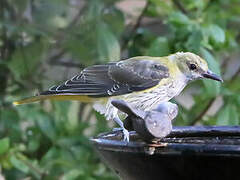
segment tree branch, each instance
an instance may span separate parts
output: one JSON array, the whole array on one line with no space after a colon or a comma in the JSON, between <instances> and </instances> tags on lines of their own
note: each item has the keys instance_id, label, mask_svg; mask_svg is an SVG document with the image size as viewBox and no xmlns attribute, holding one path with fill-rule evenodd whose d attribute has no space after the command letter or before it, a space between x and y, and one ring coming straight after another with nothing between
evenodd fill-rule
<instances>
[{"instance_id":1,"label":"tree branch","mask_svg":"<svg viewBox=\"0 0 240 180\"><path fill-rule=\"evenodd\" d=\"M203 110L203 111L199 113L195 119L190 123L190 125L194 125L200 120L201 120L206 113L212 105L216 99L217 98L211 98L206 106Z\"/></svg>"},{"instance_id":2,"label":"tree branch","mask_svg":"<svg viewBox=\"0 0 240 180\"><path fill-rule=\"evenodd\" d=\"M144 14L148 8L150 3L151 2L147 1L146 4L141 13L137 19L136 22L130 31L129 34L128 38L124 41L123 42L121 48L122 51L125 50L125 49L127 46L129 42L133 37L136 31L139 27L144 16Z\"/></svg>"},{"instance_id":3,"label":"tree branch","mask_svg":"<svg viewBox=\"0 0 240 180\"><path fill-rule=\"evenodd\" d=\"M37 168L38 167L33 166L31 163L24 159L20 156L16 156L20 159L21 159L22 162L30 169L34 172L41 178L42 178L47 175L44 171L43 173L42 170Z\"/></svg>"},{"instance_id":4,"label":"tree branch","mask_svg":"<svg viewBox=\"0 0 240 180\"><path fill-rule=\"evenodd\" d=\"M189 13L187 11L181 3L181 1L177 0L172 0L174 4L183 14L187 15Z\"/></svg>"},{"instance_id":5,"label":"tree branch","mask_svg":"<svg viewBox=\"0 0 240 180\"><path fill-rule=\"evenodd\" d=\"M56 48L61 44L64 39L65 36L64 35L67 31L71 29L77 24L79 19L86 9L86 6L80 8L77 14L76 15L69 24L69 25L56 35L58 38L55 43L56 45L55 49ZM51 65L57 65L71 67L83 67L83 65L81 64L77 64L73 62L58 62L59 59L64 55L65 55L65 49L60 49L59 52L49 57L46 61Z\"/></svg>"}]
</instances>

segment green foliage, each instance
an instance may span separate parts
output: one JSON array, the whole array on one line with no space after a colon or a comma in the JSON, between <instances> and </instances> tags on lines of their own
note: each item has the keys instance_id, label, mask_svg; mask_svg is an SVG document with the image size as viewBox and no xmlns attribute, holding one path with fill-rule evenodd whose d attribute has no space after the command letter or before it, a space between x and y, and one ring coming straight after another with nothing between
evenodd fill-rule
<instances>
[{"instance_id":1,"label":"green foliage","mask_svg":"<svg viewBox=\"0 0 240 180\"><path fill-rule=\"evenodd\" d=\"M1 172L6 179L61 179L65 180L80 179L118 179L115 175L104 165L100 161L89 142L88 138L110 129L103 116L93 111L89 105L72 102L47 102L16 107L11 106L11 101L34 94L35 89L40 91L56 83L55 75L58 79L65 80L70 77L64 76L69 69L114 61L126 56L130 57L140 55L163 56L180 51L190 51L201 55L208 63L211 70L226 77L224 84L207 80L194 82L189 87L194 88L194 93L190 93L194 101L194 105L188 109L179 104L180 113L175 121L175 125L191 125L197 123L207 125L239 125L240 88L239 83L239 76L234 74L239 69L234 69L233 76L224 75L229 71L229 66L232 61L228 61L226 57L231 57L239 50L239 31L240 5L238 0L217 0L213 1L207 0L193 0L173 1L150 0L140 18L137 25L129 26L126 22L130 16L123 8L119 8L119 0L90 0L86 1L52 0L31 1L27 0L1 0L0 14L0 158ZM205 114L216 98L221 96L222 104L215 114ZM154 21L154 28L143 20L144 16ZM57 69L58 66L67 66L68 68Z\"/></svg>"},{"instance_id":2,"label":"green foliage","mask_svg":"<svg viewBox=\"0 0 240 180\"><path fill-rule=\"evenodd\" d=\"M120 59L120 46L117 39L106 24L102 23L100 25L99 23L97 34L97 41L99 58L102 62L103 61L107 59L111 59L112 61L116 61Z\"/></svg>"},{"instance_id":3,"label":"green foliage","mask_svg":"<svg viewBox=\"0 0 240 180\"><path fill-rule=\"evenodd\" d=\"M208 63L210 69L217 74L221 75L220 70L219 63L215 60L213 56L210 52L203 48L201 50L202 57L203 56ZM220 92L220 84L217 82L212 81L208 80L203 80L204 85L206 89L206 95L210 97L214 97L218 95Z\"/></svg>"},{"instance_id":4,"label":"green foliage","mask_svg":"<svg viewBox=\"0 0 240 180\"><path fill-rule=\"evenodd\" d=\"M4 154L9 148L9 143L10 145L9 140L9 138L4 138L0 140L0 154Z\"/></svg>"},{"instance_id":5,"label":"green foliage","mask_svg":"<svg viewBox=\"0 0 240 180\"><path fill-rule=\"evenodd\" d=\"M170 54L169 42L168 42L167 38L163 37L159 37L155 39L151 44L148 50L147 49L146 55L153 56L166 56Z\"/></svg>"}]
</instances>

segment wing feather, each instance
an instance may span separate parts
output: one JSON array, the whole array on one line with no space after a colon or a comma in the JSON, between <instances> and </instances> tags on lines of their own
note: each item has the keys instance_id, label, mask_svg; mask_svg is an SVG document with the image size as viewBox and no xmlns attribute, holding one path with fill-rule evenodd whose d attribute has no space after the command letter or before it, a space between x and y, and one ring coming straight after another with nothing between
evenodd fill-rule
<instances>
[{"instance_id":1,"label":"wing feather","mask_svg":"<svg viewBox=\"0 0 240 180\"><path fill-rule=\"evenodd\" d=\"M58 94L77 95L87 95L91 97L98 97L115 96L119 95L126 94L136 91L141 91L152 87L157 85L161 79L165 78L169 76L167 67L154 61L144 59L142 60L128 59L130 60L120 61L116 63L111 63L104 65L97 65L86 68L79 74L62 84L57 86L54 86L47 91L40 94L43 95L54 95Z\"/></svg>"}]
</instances>

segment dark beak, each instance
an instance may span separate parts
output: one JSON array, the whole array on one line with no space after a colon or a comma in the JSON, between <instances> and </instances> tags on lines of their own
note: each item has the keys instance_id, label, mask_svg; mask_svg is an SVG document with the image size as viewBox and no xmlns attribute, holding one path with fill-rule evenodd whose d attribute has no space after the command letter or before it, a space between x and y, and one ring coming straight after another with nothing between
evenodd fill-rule
<instances>
[{"instance_id":1,"label":"dark beak","mask_svg":"<svg viewBox=\"0 0 240 180\"><path fill-rule=\"evenodd\" d=\"M219 76L215 74L209 70L201 75L205 78L206 78L218 81L223 82L223 79Z\"/></svg>"}]
</instances>

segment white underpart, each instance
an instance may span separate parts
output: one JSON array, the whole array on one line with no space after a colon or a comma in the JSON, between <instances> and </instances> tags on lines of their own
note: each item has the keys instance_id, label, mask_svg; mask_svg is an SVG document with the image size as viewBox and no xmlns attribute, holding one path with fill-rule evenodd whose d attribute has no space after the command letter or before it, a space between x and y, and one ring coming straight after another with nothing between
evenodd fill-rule
<instances>
[{"instance_id":1,"label":"white underpart","mask_svg":"<svg viewBox=\"0 0 240 180\"><path fill-rule=\"evenodd\" d=\"M133 95L131 94L125 95L124 98L126 101L128 103L133 107L138 109L146 111L150 111L154 109L160 104L168 101L179 94L183 89L186 85L187 83L184 76L178 80L176 80L171 82L166 85L163 85L153 89L152 91L145 92Z\"/></svg>"},{"instance_id":2,"label":"white underpart","mask_svg":"<svg viewBox=\"0 0 240 180\"><path fill-rule=\"evenodd\" d=\"M166 85L159 86L158 88L155 88L151 91L145 92L133 93L121 96L118 96L110 98L109 99L106 105L102 104L99 102L93 105L94 109L102 114L105 114L105 116L107 120L111 120L118 116L118 109L114 107L110 102L114 99L118 99L121 97L121 99L127 102L131 107L139 109L145 111L149 111L154 109L160 104L168 101L179 94L187 84L187 80L184 76L180 76L178 80L175 80L170 83Z\"/></svg>"},{"instance_id":3,"label":"white underpart","mask_svg":"<svg viewBox=\"0 0 240 180\"><path fill-rule=\"evenodd\" d=\"M101 102L96 102L98 103L94 103L93 106L94 109L101 114L105 114L106 110L106 106L105 105L100 103Z\"/></svg>"}]
</instances>

